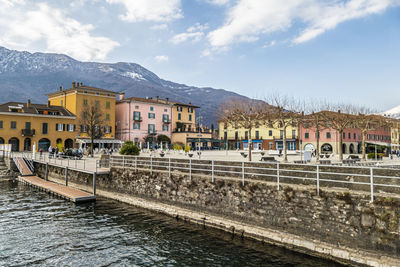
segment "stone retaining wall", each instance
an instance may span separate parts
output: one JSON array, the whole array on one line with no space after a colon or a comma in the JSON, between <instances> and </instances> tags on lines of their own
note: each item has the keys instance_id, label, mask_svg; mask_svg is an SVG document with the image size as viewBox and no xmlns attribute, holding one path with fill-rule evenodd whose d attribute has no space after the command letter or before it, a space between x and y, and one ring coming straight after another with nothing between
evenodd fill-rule
<instances>
[{"instance_id":1,"label":"stone retaining wall","mask_svg":"<svg viewBox=\"0 0 400 267\"><path fill-rule=\"evenodd\" d=\"M154 171L151 175L148 170L136 170L128 168L111 168L110 175L97 176L97 188L107 196L114 195L118 198L133 197L147 200L152 203L189 210L197 214L204 214L204 224L223 229L221 221L236 223L226 224L241 230L234 233L246 236L309 253L346 262L367 264L378 266L400 266L400 200L397 196L377 195L374 203L370 203L370 196L364 192L350 191L346 189L322 188L318 197L314 187L306 185L282 184L279 191L274 183L256 180L246 181L244 187L239 179L216 179L213 184L207 175L193 175L191 180L187 174L173 171L170 178L167 172ZM85 186L91 186L92 175L70 172L70 181ZM280 240L271 241L272 236L265 236L253 229L263 229L281 234ZM49 176L63 179L63 168L49 166ZM45 164L35 163L35 170L43 178L45 171ZM220 219L207 222L212 216ZM240 224L248 227L240 228Z\"/></svg>"}]
</instances>

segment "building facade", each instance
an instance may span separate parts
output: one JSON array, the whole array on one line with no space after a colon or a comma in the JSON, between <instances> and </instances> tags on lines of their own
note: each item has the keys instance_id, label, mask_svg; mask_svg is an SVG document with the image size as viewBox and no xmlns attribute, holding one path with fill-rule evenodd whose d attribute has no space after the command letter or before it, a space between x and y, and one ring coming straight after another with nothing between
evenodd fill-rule
<instances>
[{"instance_id":1,"label":"building facade","mask_svg":"<svg viewBox=\"0 0 400 267\"><path fill-rule=\"evenodd\" d=\"M284 131L277 125L274 127L265 125L260 123L260 125L251 130L252 150L283 150L283 139ZM221 122L219 124L219 136L220 140L224 142L226 147L229 149L248 149L248 140L250 136L248 129L240 128L232 125ZM286 142L288 150L297 150L299 146L298 137L298 131L297 127L293 126L288 126L286 130Z\"/></svg>"},{"instance_id":2,"label":"building facade","mask_svg":"<svg viewBox=\"0 0 400 267\"><path fill-rule=\"evenodd\" d=\"M142 146L145 142L146 137L150 136L155 138L159 135L164 135L171 139L172 137L172 111L173 103L169 102L168 99L137 98L137 97L124 98L124 94L120 94L119 100L117 101L116 108L116 138L125 141L132 141Z\"/></svg>"},{"instance_id":3,"label":"building facade","mask_svg":"<svg viewBox=\"0 0 400 267\"><path fill-rule=\"evenodd\" d=\"M74 144L74 139L77 134L76 121L76 116L64 107L58 106L38 104L31 104L28 99L27 103L11 102L0 105L0 144L11 144L12 151L31 151L34 147L38 150L47 150L50 145L54 147L58 145L60 147L72 148Z\"/></svg>"},{"instance_id":4,"label":"building facade","mask_svg":"<svg viewBox=\"0 0 400 267\"><path fill-rule=\"evenodd\" d=\"M58 91L47 95L50 105L60 106L68 110L76 116L75 124L77 125L77 134L74 139L74 145L76 142L76 147L85 148L91 142L86 129L82 124L83 111L88 107L94 105L98 105L103 112L102 121L102 136L95 140L95 148L113 147L116 144L120 144L119 140L115 140L115 118L116 92L84 85L78 82L73 82L71 88L63 90L61 86Z\"/></svg>"}]
</instances>

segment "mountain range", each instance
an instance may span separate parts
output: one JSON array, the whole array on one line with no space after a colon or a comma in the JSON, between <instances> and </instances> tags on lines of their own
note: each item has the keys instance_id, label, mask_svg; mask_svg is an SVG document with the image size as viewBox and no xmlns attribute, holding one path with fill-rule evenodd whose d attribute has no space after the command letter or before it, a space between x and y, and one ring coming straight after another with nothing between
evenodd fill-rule
<instances>
[{"instance_id":1,"label":"mountain range","mask_svg":"<svg viewBox=\"0 0 400 267\"><path fill-rule=\"evenodd\" d=\"M168 98L174 101L189 103L200 106L201 123L207 125L215 124L217 110L221 103L232 98L247 99L247 97L226 90L207 87L203 88L181 84L165 80L138 64L121 62L113 63L81 62L63 54L43 53L33 53L11 50L0 46L0 102L15 101L25 102L28 98L34 103L45 103L47 99L46 94L58 90L59 86L70 89L72 81L81 82L85 85L97 87L125 93L125 97L153 97Z\"/></svg>"}]
</instances>

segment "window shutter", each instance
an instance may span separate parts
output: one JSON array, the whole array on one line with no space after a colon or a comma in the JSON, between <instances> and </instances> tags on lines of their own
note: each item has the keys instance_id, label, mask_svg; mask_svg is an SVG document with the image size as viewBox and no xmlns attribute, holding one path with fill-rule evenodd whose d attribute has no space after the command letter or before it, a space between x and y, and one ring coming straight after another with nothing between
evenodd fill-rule
<instances>
[{"instance_id":1,"label":"window shutter","mask_svg":"<svg viewBox=\"0 0 400 267\"><path fill-rule=\"evenodd\" d=\"M65 123L64 125L63 123L63 131L65 131L66 127Z\"/></svg>"}]
</instances>

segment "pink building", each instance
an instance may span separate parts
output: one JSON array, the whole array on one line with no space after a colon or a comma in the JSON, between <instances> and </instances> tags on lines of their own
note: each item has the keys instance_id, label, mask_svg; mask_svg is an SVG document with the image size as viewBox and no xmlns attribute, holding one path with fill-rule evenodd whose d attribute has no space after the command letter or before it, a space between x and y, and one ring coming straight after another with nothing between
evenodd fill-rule
<instances>
[{"instance_id":1,"label":"pink building","mask_svg":"<svg viewBox=\"0 0 400 267\"><path fill-rule=\"evenodd\" d=\"M146 136L151 136L155 139L157 135L167 135L171 140L172 134L172 128L171 124L172 116L172 109L173 103L171 103L166 99L139 98L133 97L124 99L124 94L121 94L116 106L116 138L125 141L131 141L144 144Z\"/></svg>"},{"instance_id":2,"label":"pink building","mask_svg":"<svg viewBox=\"0 0 400 267\"><path fill-rule=\"evenodd\" d=\"M362 135L361 130L354 128L348 128L343 131L342 148L343 154L360 154L362 150ZM319 147L321 153L333 153L337 154L339 150L339 133L335 129L329 128L320 131ZM366 145L378 145L390 147L391 141L391 132L390 128L386 127L380 129L367 132L366 141ZM307 125L302 125L299 127L300 141L302 144L302 149L311 151L316 149L316 141L317 141L315 128L311 127L307 127Z\"/></svg>"}]
</instances>

